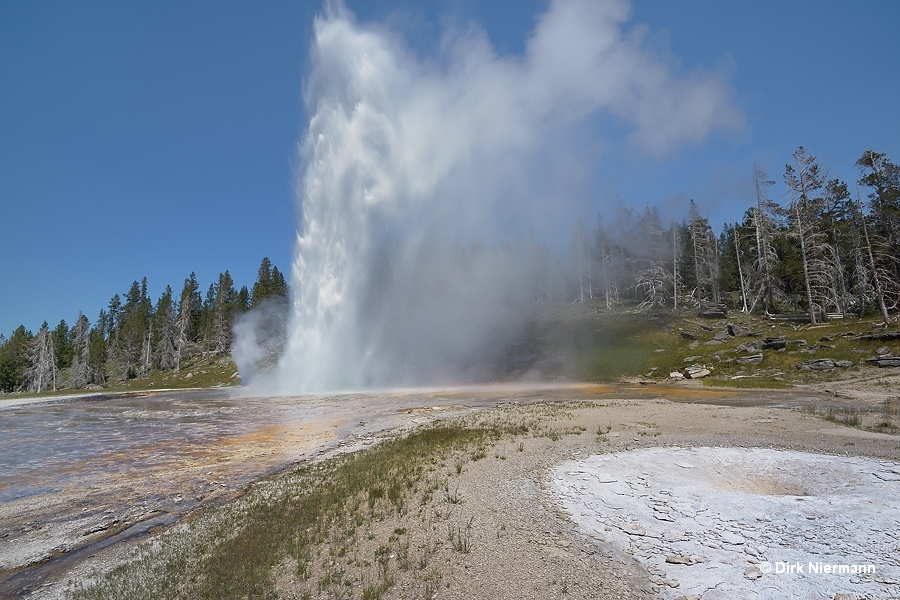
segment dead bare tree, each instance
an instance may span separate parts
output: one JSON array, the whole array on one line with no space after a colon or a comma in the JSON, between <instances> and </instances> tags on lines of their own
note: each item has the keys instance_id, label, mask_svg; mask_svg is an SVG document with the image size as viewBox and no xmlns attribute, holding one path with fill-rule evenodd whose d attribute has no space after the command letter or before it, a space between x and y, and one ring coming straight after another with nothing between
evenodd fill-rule
<instances>
[{"instance_id":1,"label":"dead bare tree","mask_svg":"<svg viewBox=\"0 0 900 600\"><path fill-rule=\"evenodd\" d=\"M757 204L753 212L753 224L755 232L756 246L756 259L754 264L756 271L760 274L761 288L764 300L764 306L767 313L773 310L775 289L775 283L773 274L774 266L778 258L774 249L773 241L775 229L772 215L778 207L769 197L767 188L774 185L774 181L768 180L765 171L756 163L754 169L754 176Z\"/></svg>"},{"instance_id":2,"label":"dead bare tree","mask_svg":"<svg viewBox=\"0 0 900 600\"><path fill-rule=\"evenodd\" d=\"M813 194L822 187L825 178L814 156L810 154L801 146L793 154L797 167L786 165L784 178L791 195L789 210L793 236L798 240L800 247L805 289L811 323L815 325L818 321L817 311L820 295L818 291L825 283L823 264L821 260L821 250L819 246L821 239L817 221L817 210L820 199L814 198Z\"/></svg>"},{"instance_id":3,"label":"dead bare tree","mask_svg":"<svg viewBox=\"0 0 900 600\"><path fill-rule=\"evenodd\" d=\"M865 215L863 211L861 200L857 191L857 200L858 200L864 238L865 246L869 262L870 271L875 290L876 298L883 320L884 327L888 325L890 321L889 314L886 306L884 290L882 285L878 267L875 260L875 254L873 251L873 245L869 233Z\"/></svg>"},{"instance_id":4,"label":"dead bare tree","mask_svg":"<svg viewBox=\"0 0 900 600\"><path fill-rule=\"evenodd\" d=\"M587 235L582 224L578 223L575 228L574 252L575 252L578 271L579 286L578 295L578 301L583 303L586 295L589 300L593 300L593 282L591 266L591 250Z\"/></svg>"},{"instance_id":5,"label":"dead bare tree","mask_svg":"<svg viewBox=\"0 0 900 600\"><path fill-rule=\"evenodd\" d=\"M747 302L749 286L749 282L745 278L741 258L742 252L740 246L738 230L736 224L732 225L733 233L733 238L735 249L735 256L741 290L742 304L742 312L749 313L748 303Z\"/></svg>"},{"instance_id":6,"label":"dead bare tree","mask_svg":"<svg viewBox=\"0 0 900 600\"><path fill-rule=\"evenodd\" d=\"M689 232L691 240L692 263L694 271L696 290L696 297L699 302L719 303L718 276L718 249L716 239L707 219L700 215L695 202L691 199L689 215Z\"/></svg>"},{"instance_id":7,"label":"dead bare tree","mask_svg":"<svg viewBox=\"0 0 900 600\"><path fill-rule=\"evenodd\" d=\"M53 391L56 391L57 363L54 346L47 323L44 322L39 332L31 342L28 352L28 367L24 374L24 384L26 390L39 393L52 386Z\"/></svg>"}]
</instances>

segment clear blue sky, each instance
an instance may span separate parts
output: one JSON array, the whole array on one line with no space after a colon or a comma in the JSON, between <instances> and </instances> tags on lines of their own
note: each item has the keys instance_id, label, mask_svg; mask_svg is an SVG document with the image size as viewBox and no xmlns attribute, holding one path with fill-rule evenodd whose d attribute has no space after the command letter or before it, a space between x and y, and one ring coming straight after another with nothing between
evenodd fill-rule
<instances>
[{"instance_id":1,"label":"clear blue sky","mask_svg":"<svg viewBox=\"0 0 900 600\"><path fill-rule=\"evenodd\" d=\"M0 5L0 331L7 336L19 323L36 332L42 321L74 323L80 309L93 322L114 293L124 294L131 282L146 276L154 300L168 283L178 293L185 277L195 270L203 290L228 268L238 286L252 284L263 255L289 274L298 213L293 192L297 170L297 143L307 123L301 95L314 17L322 5L311 1L84 2L5 0ZM682 218L692 197L716 227L738 219L752 200L751 166L758 161L779 184L772 191L780 200L782 172L796 146L803 145L853 188L856 159L869 147L900 161L900 122L896 110L900 84L900 2L888 0L782 2L765 0L751 2L632 0L632 16L624 28L647 27L646 50L662 55L681 73L722 73L746 124L741 130L714 134L704 142L655 158L611 150L596 168L598 203L616 193L632 205L657 204L668 217ZM375 21L401 33L412 48L425 55L435 51L443 28L476 22L485 29L498 54L518 54L546 2L535 0L346 1L362 22Z\"/></svg>"}]
</instances>

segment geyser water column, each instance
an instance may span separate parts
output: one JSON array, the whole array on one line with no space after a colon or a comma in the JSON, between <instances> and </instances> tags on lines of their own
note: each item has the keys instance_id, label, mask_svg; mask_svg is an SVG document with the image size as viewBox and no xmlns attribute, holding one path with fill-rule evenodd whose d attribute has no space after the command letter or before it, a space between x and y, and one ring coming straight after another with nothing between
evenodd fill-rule
<instances>
[{"instance_id":1,"label":"geyser water column","mask_svg":"<svg viewBox=\"0 0 900 600\"><path fill-rule=\"evenodd\" d=\"M740 122L740 115L729 104L727 87L715 76L675 77L665 63L644 49L640 35L624 35L619 27L628 17L629 4L618 1L571 0L554 2L538 20L522 56L498 56L483 31L474 26L446 33L437 56L420 57L396 35L378 26L362 26L340 2L328 2L315 23L310 75L304 92L310 122L300 150L302 167L297 192L302 216L292 274L293 296L287 343L274 377L282 392L315 391L439 383L488 375L482 369L524 324L528 305L511 290L529 266L512 244L504 250L499 246L533 230L547 239L574 226L573 204L587 200L592 161L597 159L596 114L629 122L632 146L657 155L679 142L700 140L713 128Z\"/></svg>"}]
</instances>

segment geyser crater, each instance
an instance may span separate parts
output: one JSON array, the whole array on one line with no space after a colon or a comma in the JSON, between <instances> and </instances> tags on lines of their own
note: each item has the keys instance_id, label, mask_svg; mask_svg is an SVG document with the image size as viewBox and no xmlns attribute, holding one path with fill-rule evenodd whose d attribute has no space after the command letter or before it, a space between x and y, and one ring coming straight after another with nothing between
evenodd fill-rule
<instances>
[{"instance_id":1,"label":"geyser crater","mask_svg":"<svg viewBox=\"0 0 900 600\"><path fill-rule=\"evenodd\" d=\"M900 506L894 502L900 492L900 464L871 458L835 456L757 448L651 448L600 455L559 465L553 472L553 487L557 500L586 533L634 556L660 585L662 597L743 598L782 599L831 598L850 593L854 597L889 597L895 594L900 575L896 552L899 541ZM810 572L817 565L872 566L872 574ZM777 571L777 565L802 565L790 573Z\"/></svg>"}]
</instances>

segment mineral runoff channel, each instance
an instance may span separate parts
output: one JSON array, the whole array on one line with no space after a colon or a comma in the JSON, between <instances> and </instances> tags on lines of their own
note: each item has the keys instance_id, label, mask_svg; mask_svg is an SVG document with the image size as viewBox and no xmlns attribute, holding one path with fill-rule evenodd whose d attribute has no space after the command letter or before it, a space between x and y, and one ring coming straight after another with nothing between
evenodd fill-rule
<instances>
[{"instance_id":1,"label":"mineral runoff channel","mask_svg":"<svg viewBox=\"0 0 900 600\"><path fill-rule=\"evenodd\" d=\"M24 597L55 581L105 549L138 540L181 521L194 510L231 501L244 493L252 483L296 464L363 448L390 432L505 404L628 398L664 399L676 402L746 406L826 409L831 398L789 391L715 390L677 386L571 384L567 385L501 385L338 395L334 396L249 397L240 389L196 390L60 397L40 401L0 398L0 598Z\"/></svg>"}]
</instances>

